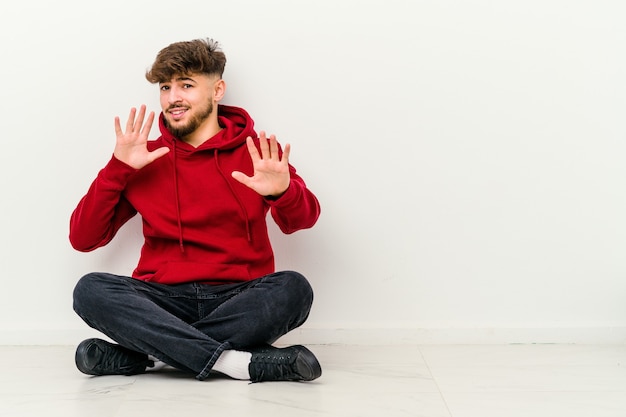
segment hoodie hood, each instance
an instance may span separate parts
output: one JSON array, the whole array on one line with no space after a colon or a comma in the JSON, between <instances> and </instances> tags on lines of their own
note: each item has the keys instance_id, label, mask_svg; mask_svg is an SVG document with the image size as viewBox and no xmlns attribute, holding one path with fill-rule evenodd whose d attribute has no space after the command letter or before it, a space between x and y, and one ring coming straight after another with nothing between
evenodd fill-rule
<instances>
[{"instance_id":1,"label":"hoodie hood","mask_svg":"<svg viewBox=\"0 0 626 417\"><path fill-rule=\"evenodd\" d=\"M196 148L177 138L170 132L166 126L163 112L159 117L159 127L162 138L171 150L176 145L176 150L182 152L193 152L207 150L227 150L235 148L245 143L247 137L250 136L256 139L256 133L254 130L254 123L248 113L243 109L238 107L223 105L217 105L218 118L218 122L222 130L212 137Z\"/></svg>"}]
</instances>

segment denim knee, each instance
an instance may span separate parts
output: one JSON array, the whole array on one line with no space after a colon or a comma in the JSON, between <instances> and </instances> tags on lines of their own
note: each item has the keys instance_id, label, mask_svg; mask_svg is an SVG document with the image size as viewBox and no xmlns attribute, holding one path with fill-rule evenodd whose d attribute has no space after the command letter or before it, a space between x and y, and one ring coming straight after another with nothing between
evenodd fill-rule
<instances>
[{"instance_id":1,"label":"denim knee","mask_svg":"<svg viewBox=\"0 0 626 417\"><path fill-rule=\"evenodd\" d=\"M73 295L73 305L74 311L78 312L78 310L84 298L84 295L88 294L91 292L88 288L90 287L91 274L87 274L80 278L74 288Z\"/></svg>"},{"instance_id":2,"label":"denim knee","mask_svg":"<svg viewBox=\"0 0 626 417\"><path fill-rule=\"evenodd\" d=\"M98 273L90 273L83 276L77 283L73 292L73 309L79 316L84 317L83 315L94 308L98 308L101 302L106 300L107 297L105 288L103 288L103 277Z\"/></svg>"},{"instance_id":3,"label":"denim knee","mask_svg":"<svg viewBox=\"0 0 626 417\"><path fill-rule=\"evenodd\" d=\"M301 274L295 271L283 271L285 284L289 290L289 292L293 294L304 303L310 306L313 300L313 290L310 284L306 278Z\"/></svg>"},{"instance_id":4,"label":"denim knee","mask_svg":"<svg viewBox=\"0 0 626 417\"><path fill-rule=\"evenodd\" d=\"M296 314L298 318L294 321L299 325L302 324L307 318L313 303L313 290L307 279L300 273L293 271L283 271L278 273L280 282L285 296L282 301L286 313Z\"/></svg>"}]
</instances>

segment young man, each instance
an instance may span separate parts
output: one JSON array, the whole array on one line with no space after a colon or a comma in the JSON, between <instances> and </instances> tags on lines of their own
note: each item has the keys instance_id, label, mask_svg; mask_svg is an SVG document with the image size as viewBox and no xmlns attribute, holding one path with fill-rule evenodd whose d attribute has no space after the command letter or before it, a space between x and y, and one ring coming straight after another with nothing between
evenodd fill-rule
<instances>
[{"instance_id":1,"label":"young man","mask_svg":"<svg viewBox=\"0 0 626 417\"><path fill-rule=\"evenodd\" d=\"M129 277L97 272L82 276L74 291L74 310L89 325L118 343L88 338L78 346L75 358L78 369L88 375L139 374L154 365L153 358L195 375L201 381L213 370L237 379L256 382L272 380L311 381L321 376L321 367L312 352L300 345L276 349L270 344L307 320L313 297L311 286L301 274L291 271L276 272L266 224L267 211L285 234L314 226L320 213L319 203L288 161L290 145L282 150L273 134L255 133L251 117L241 108L217 104L224 96L226 86L222 76L227 58L212 39L173 43L160 51L146 77L150 83L159 83L161 111L158 121L161 135L157 140L147 141L155 113L146 114L146 108L132 109L124 127L115 117L116 143L112 158L99 173L71 216L69 238L75 250L90 251L109 243L121 226L137 213L141 214L145 239L137 267Z\"/></svg>"}]
</instances>

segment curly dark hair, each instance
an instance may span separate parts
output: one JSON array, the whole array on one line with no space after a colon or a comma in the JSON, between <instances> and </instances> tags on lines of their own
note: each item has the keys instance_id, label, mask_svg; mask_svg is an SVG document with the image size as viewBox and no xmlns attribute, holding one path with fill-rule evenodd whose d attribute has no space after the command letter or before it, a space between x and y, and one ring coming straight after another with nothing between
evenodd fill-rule
<instances>
[{"instance_id":1,"label":"curly dark hair","mask_svg":"<svg viewBox=\"0 0 626 417\"><path fill-rule=\"evenodd\" d=\"M187 75L195 73L201 73L222 76L226 62L226 56L220 49L219 43L209 38L174 43L162 49L158 54L150 70L146 72L146 79L151 83L155 84L170 81L175 75Z\"/></svg>"}]
</instances>

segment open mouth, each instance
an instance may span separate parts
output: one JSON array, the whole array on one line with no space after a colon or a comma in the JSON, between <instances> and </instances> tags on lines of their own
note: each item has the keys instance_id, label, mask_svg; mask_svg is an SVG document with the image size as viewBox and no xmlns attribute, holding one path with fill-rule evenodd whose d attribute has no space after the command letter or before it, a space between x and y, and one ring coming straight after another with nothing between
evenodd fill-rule
<instances>
[{"instance_id":1,"label":"open mouth","mask_svg":"<svg viewBox=\"0 0 626 417\"><path fill-rule=\"evenodd\" d=\"M169 113L173 120L179 120L183 118L186 113L188 109L187 108L183 108L177 107L179 108L173 108L168 110L168 114Z\"/></svg>"}]
</instances>

